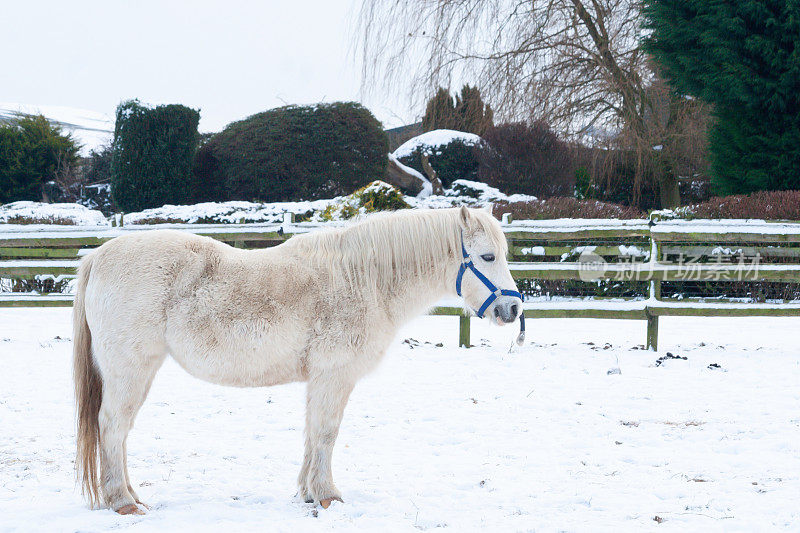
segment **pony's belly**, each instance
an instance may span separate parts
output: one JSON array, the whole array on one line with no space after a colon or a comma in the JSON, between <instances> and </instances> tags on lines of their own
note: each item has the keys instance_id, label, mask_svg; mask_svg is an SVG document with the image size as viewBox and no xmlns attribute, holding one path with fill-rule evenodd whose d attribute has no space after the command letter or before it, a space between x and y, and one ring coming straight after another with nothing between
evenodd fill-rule
<instances>
[{"instance_id":1,"label":"pony's belly","mask_svg":"<svg viewBox=\"0 0 800 533\"><path fill-rule=\"evenodd\" d=\"M188 350L179 348L169 350L172 356L189 374L202 380L221 385L241 387L261 387L306 380L304 365L300 358L283 350L265 348L256 351L252 350L233 349L228 351L206 349L204 353L200 349Z\"/></svg>"}]
</instances>

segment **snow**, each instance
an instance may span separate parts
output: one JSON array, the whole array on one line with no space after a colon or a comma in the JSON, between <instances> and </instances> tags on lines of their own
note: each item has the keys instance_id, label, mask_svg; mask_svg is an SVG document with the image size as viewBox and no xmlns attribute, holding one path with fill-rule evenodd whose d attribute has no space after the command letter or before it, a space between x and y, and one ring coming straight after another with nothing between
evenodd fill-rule
<instances>
[{"instance_id":1,"label":"snow","mask_svg":"<svg viewBox=\"0 0 800 533\"><path fill-rule=\"evenodd\" d=\"M695 219L693 220L673 220L658 222L652 228L653 233L715 233L719 234L736 233L771 234L769 235L782 234L795 235L800 234L800 224L787 222L775 222L757 219L731 219L713 220Z\"/></svg>"},{"instance_id":2,"label":"snow","mask_svg":"<svg viewBox=\"0 0 800 533\"><path fill-rule=\"evenodd\" d=\"M711 255L733 255L743 253L741 248L734 250L728 247L717 246L711 250Z\"/></svg>"},{"instance_id":3,"label":"snow","mask_svg":"<svg viewBox=\"0 0 800 533\"><path fill-rule=\"evenodd\" d=\"M621 256L634 257L638 257L649 258L650 254L650 250L646 251L641 250L638 246L632 245L628 246L624 245L619 245L618 248Z\"/></svg>"},{"instance_id":4,"label":"snow","mask_svg":"<svg viewBox=\"0 0 800 533\"><path fill-rule=\"evenodd\" d=\"M51 204L27 201L19 201L0 206L0 223L9 223L9 220L19 217L28 221L36 221L40 223L49 223L53 221L68 221L71 225L88 226L106 226L110 224L100 211L90 209L80 204L68 203L55 203Z\"/></svg>"},{"instance_id":5,"label":"snow","mask_svg":"<svg viewBox=\"0 0 800 533\"><path fill-rule=\"evenodd\" d=\"M661 318L660 344L682 359L657 360L667 354L642 351L637 341L644 337L644 321L529 320L528 345L507 353L516 328L490 328L485 321L472 320L473 349L456 348L457 320L452 317L424 317L403 329L378 370L358 384L348 406L334 456L334 476L346 502L317 510L292 498L302 453L304 389L300 383L258 390L217 387L192 378L170 360L161 369L128 442L129 466L137 491L152 508L145 517L119 516L107 510L89 511L74 487L74 436L69 309L0 309L1 324L0 345L3 375L0 385L0 487L0 531L55 531L98 530L287 531L529 531L534 530L631 531L663 529L717 531L797 530L800 526L797 496L800 491L800 367L795 346L797 321L790 318L709 319L697 318Z\"/></svg>"},{"instance_id":6,"label":"snow","mask_svg":"<svg viewBox=\"0 0 800 533\"><path fill-rule=\"evenodd\" d=\"M8 239L37 239L60 238L83 238L88 237L111 238L133 232L151 230L155 227L148 225L126 225L122 227L105 227L101 228L51 225L9 225L2 228L2 237ZM323 227L331 227L342 223L328 222L324 224L308 222L297 224L229 224L164 224L158 225L158 229L178 229L184 231L209 235L220 233L266 233L275 232L282 228L286 233L295 234L319 230Z\"/></svg>"},{"instance_id":7,"label":"snow","mask_svg":"<svg viewBox=\"0 0 800 533\"><path fill-rule=\"evenodd\" d=\"M515 220L506 226L509 231L541 233L550 232L573 232L577 231L626 229L633 230L649 231L648 221L643 219L579 219L561 218L559 219L535 220Z\"/></svg>"},{"instance_id":8,"label":"snow","mask_svg":"<svg viewBox=\"0 0 800 533\"><path fill-rule=\"evenodd\" d=\"M50 122L62 127L65 132L71 133L82 147L79 153L83 156L88 156L91 150L96 150L110 143L113 139L115 118L106 114L88 110L59 106L28 105L15 103L0 102L0 123L5 119L14 119L20 114L36 115L40 114L48 118Z\"/></svg>"},{"instance_id":9,"label":"snow","mask_svg":"<svg viewBox=\"0 0 800 533\"><path fill-rule=\"evenodd\" d=\"M541 246L535 246L531 247L527 247L519 249L519 253L523 255L529 255L542 256L546 255L545 247Z\"/></svg>"},{"instance_id":10,"label":"snow","mask_svg":"<svg viewBox=\"0 0 800 533\"><path fill-rule=\"evenodd\" d=\"M204 203L192 205L169 205L134 213L124 214L124 224L142 224L149 220L162 220L174 223L185 223L210 222L223 224L246 223L282 223L284 213L293 213L298 216L304 216L316 221L320 221L320 216L325 209L332 205L339 206L350 204L355 208L361 207L354 195L313 201L262 203L238 201ZM463 205L478 207L485 207L499 201L506 201L510 202L535 200L535 197L521 194L506 195L495 188L482 183L466 180L455 180L450 189L445 190L443 195L424 195L425 190L416 197L404 196L404 200L412 207L437 209L455 207ZM370 190L379 191L392 186L376 179L370 186Z\"/></svg>"},{"instance_id":11,"label":"snow","mask_svg":"<svg viewBox=\"0 0 800 533\"><path fill-rule=\"evenodd\" d=\"M284 213L293 213L297 215L305 215L311 211L322 211L338 199L326 200L311 201L260 203L243 201L209 202L190 205L167 205L134 213L124 214L124 224L144 224L149 219L157 219L173 222L192 223L212 221L216 223L228 224L241 223L281 223L284 219Z\"/></svg>"},{"instance_id":12,"label":"snow","mask_svg":"<svg viewBox=\"0 0 800 533\"><path fill-rule=\"evenodd\" d=\"M423 198L432 195L432 185L428 179L422 174L416 170L401 163L397 157L390 152L387 157L402 170L407 173L412 175L419 179L423 185L423 189L417 194L416 198Z\"/></svg>"},{"instance_id":13,"label":"snow","mask_svg":"<svg viewBox=\"0 0 800 533\"><path fill-rule=\"evenodd\" d=\"M481 137L475 134L453 130L445 129L439 129L427 132L410 139L398 147L393 153L396 158L400 158L410 155L418 148L425 148L425 152L429 155L434 152L433 148L446 145L456 140L460 140L467 145L477 145L482 141Z\"/></svg>"},{"instance_id":14,"label":"snow","mask_svg":"<svg viewBox=\"0 0 800 533\"><path fill-rule=\"evenodd\" d=\"M506 202L531 201L536 200L536 197L520 194L507 195L495 188L483 183L463 179L453 180L450 188L445 190L443 195L433 195L415 198L405 197L406 202L413 207L437 209L454 207L465 205L476 207L488 207L495 202L506 201Z\"/></svg>"}]
</instances>

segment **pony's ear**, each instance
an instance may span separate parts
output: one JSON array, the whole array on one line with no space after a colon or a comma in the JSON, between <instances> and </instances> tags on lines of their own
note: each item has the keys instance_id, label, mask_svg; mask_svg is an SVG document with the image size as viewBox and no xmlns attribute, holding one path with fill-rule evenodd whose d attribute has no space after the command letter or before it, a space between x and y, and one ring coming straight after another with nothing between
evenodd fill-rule
<instances>
[{"instance_id":1,"label":"pony's ear","mask_svg":"<svg viewBox=\"0 0 800 533\"><path fill-rule=\"evenodd\" d=\"M465 206L462 205L460 209L459 218L460 223L463 229L468 229L470 226L470 220L472 216L469 209Z\"/></svg>"}]
</instances>

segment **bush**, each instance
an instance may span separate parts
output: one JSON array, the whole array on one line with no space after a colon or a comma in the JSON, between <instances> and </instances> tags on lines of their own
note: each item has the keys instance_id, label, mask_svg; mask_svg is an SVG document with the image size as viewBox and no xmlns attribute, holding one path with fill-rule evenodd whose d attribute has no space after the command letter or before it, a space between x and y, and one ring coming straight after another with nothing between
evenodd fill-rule
<instances>
[{"instance_id":1,"label":"bush","mask_svg":"<svg viewBox=\"0 0 800 533\"><path fill-rule=\"evenodd\" d=\"M352 101L310 106L289 106L266 111L229 125L220 133L214 136L198 151L194 167L200 186L212 195L195 200L247 200L280 201L324 198L346 194L384 175L387 163L388 141L380 123L366 108Z\"/></svg>"},{"instance_id":2,"label":"bush","mask_svg":"<svg viewBox=\"0 0 800 533\"><path fill-rule=\"evenodd\" d=\"M767 192L758 192L747 195L738 195L722 197L714 197L705 202L676 209L675 213L678 218L718 219L730 218L739 219L794 220L800 220L800 191L771 191Z\"/></svg>"},{"instance_id":3,"label":"bush","mask_svg":"<svg viewBox=\"0 0 800 533\"><path fill-rule=\"evenodd\" d=\"M412 207L405 201L401 191L388 183L377 180L346 197L324 209L320 215L320 219L324 221L349 219L359 215L380 211L406 209Z\"/></svg>"},{"instance_id":4,"label":"bush","mask_svg":"<svg viewBox=\"0 0 800 533\"><path fill-rule=\"evenodd\" d=\"M504 213L511 213L515 220L538 220L564 218L615 219L633 219L644 218L644 213L633 207L626 206L592 200L581 200L571 197L556 197L543 200L537 200L525 202L498 202L494 204L493 214L500 219Z\"/></svg>"},{"instance_id":5,"label":"bush","mask_svg":"<svg viewBox=\"0 0 800 533\"><path fill-rule=\"evenodd\" d=\"M22 116L17 120L7 124L0 125L0 204L21 200L40 201L43 196L43 185L57 178L57 173L73 166L77 160L78 145L69 134L63 134L59 127L51 125L44 116Z\"/></svg>"},{"instance_id":6,"label":"bush","mask_svg":"<svg viewBox=\"0 0 800 533\"><path fill-rule=\"evenodd\" d=\"M447 144L438 146L419 145L410 154L397 158L401 163L416 170L426 176L422 164L422 153L428 154L430 165L434 169L444 188L449 188L455 180L463 179L471 181L477 181L478 167L478 161L475 151L475 146L457 138Z\"/></svg>"},{"instance_id":7,"label":"bush","mask_svg":"<svg viewBox=\"0 0 800 533\"><path fill-rule=\"evenodd\" d=\"M117 109L111 168L113 199L118 208L124 211L136 211L169 203L180 204L191 200L193 183L192 163L199 140L198 131L199 111L180 105L164 105L153 108L146 107L136 100L120 103Z\"/></svg>"},{"instance_id":8,"label":"bush","mask_svg":"<svg viewBox=\"0 0 800 533\"><path fill-rule=\"evenodd\" d=\"M575 174L572 154L569 145L559 139L544 122L537 122L532 125L518 122L500 125L487 131L484 137L485 141L478 150L479 166L477 179L507 193L522 193L540 197L565 196L574 194Z\"/></svg>"}]
</instances>

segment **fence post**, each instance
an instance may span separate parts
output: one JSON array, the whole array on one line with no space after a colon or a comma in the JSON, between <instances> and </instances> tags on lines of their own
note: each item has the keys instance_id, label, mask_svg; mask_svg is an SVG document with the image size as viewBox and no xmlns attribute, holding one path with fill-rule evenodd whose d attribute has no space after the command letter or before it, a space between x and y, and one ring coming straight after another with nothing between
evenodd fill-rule
<instances>
[{"instance_id":1,"label":"fence post","mask_svg":"<svg viewBox=\"0 0 800 533\"><path fill-rule=\"evenodd\" d=\"M657 351L658 341L658 316L652 315L650 314L649 310L646 310L647 320L647 349L654 351Z\"/></svg>"},{"instance_id":2,"label":"fence post","mask_svg":"<svg viewBox=\"0 0 800 533\"><path fill-rule=\"evenodd\" d=\"M658 342L658 316L650 314L649 309L645 309L647 320L647 339L646 348L657 352ZM650 232L651 245L650 266L650 275L653 276L655 271L654 267L660 261L658 256L660 252L658 244ZM661 280L657 279L650 279L649 300L653 301L661 299ZM651 219L650 228L654 225L655 221Z\"/></svg>"},{"instance_id":3,"label":"fence post","mask_svg":"<svg viewBox=\"0 0 800 533\"><path fill-rule=\"evenodd\" d=\"M470 347L470 316L463 314L459 316L459 347Z\"/></svg>"}]
</instances>

